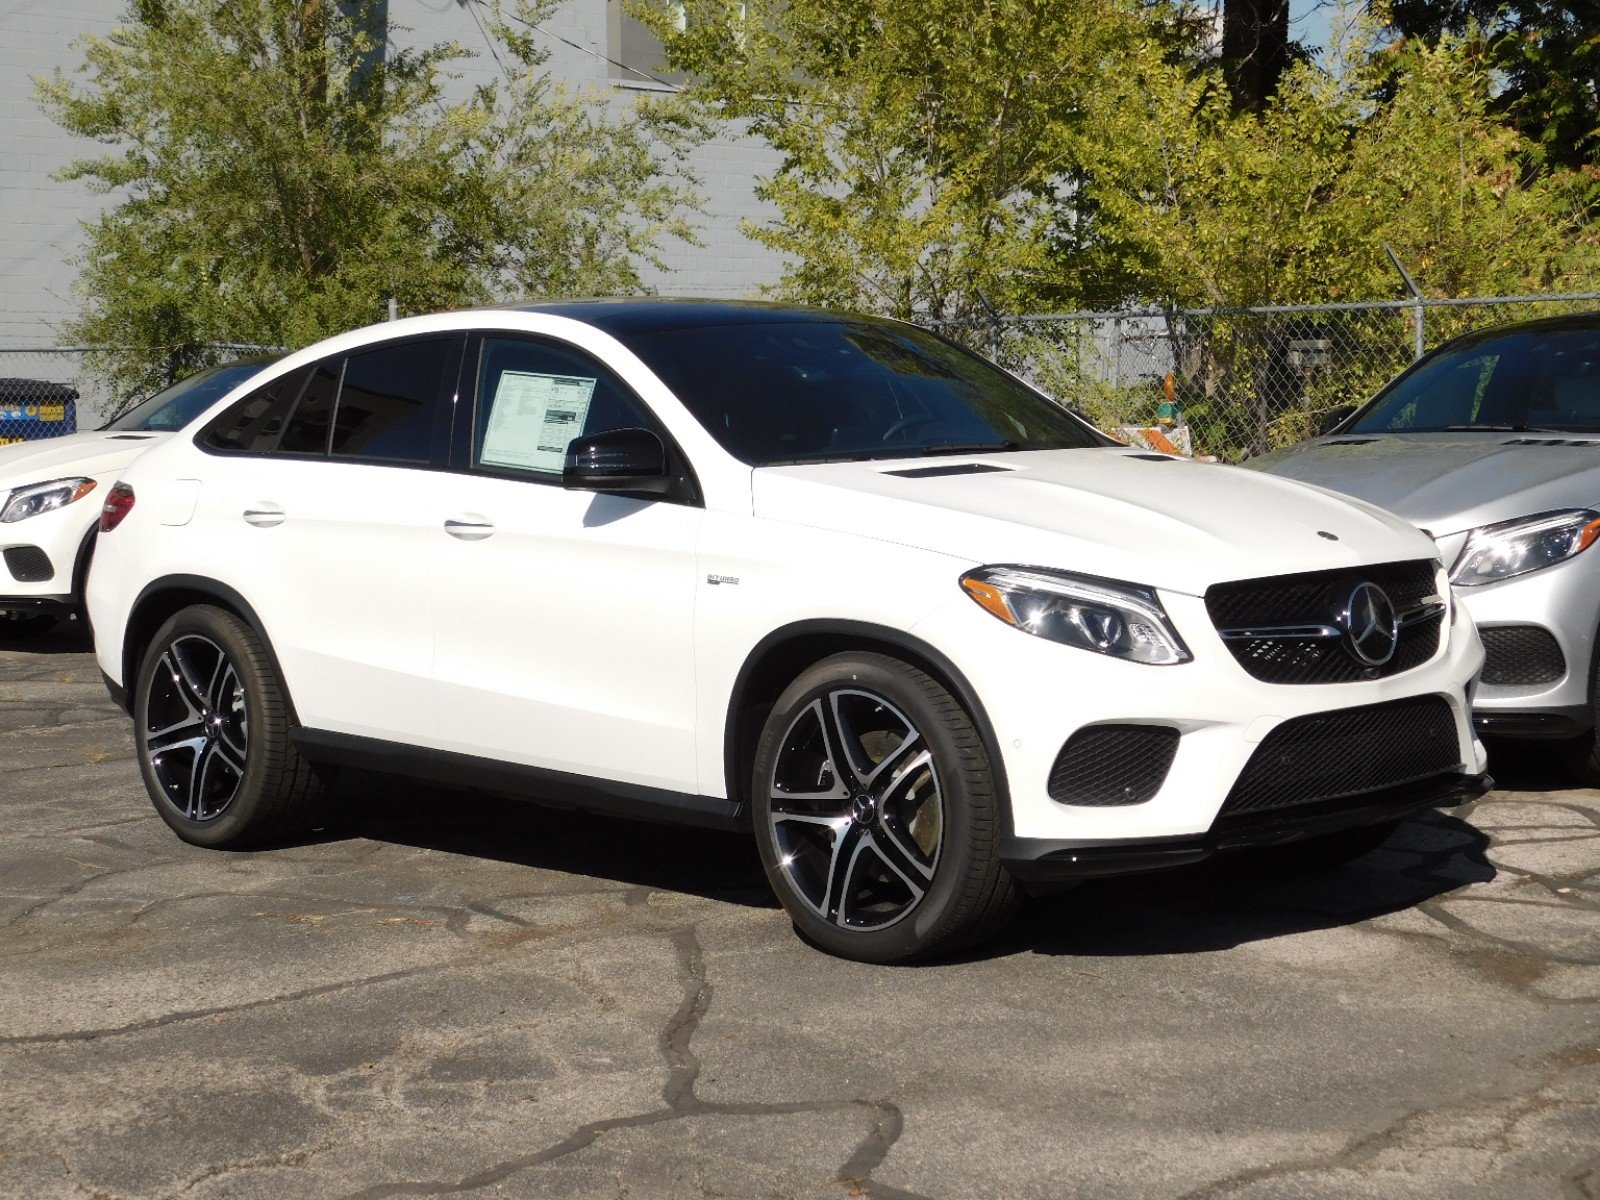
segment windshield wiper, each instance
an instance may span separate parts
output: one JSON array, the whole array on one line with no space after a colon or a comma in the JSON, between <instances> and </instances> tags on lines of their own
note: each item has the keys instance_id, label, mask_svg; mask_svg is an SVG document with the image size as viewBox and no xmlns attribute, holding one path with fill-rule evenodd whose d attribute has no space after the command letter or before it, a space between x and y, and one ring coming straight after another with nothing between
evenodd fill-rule
<instances>
[{"instance_id":1,"label":"windshield wiper","mask_svg":"<svg viewBox=\"0 0 1600 1200\"><path fill-rule=\"evenodd\" d=\"M1476 431L1489 432L1515 432L1554 433L1559 431L1547 428L1527 425L1467 424L1443 426L1439 431L1450 432Z\"/></svg>"},{"instance_id":2,"label":"windshield wiper","mask_svg":"<svg viewBox=\"0 0 1600 1200\"><path fill-rule=\"evenodd\" d=\"M923 457L966 454L1011 452L1027 449L1022 443L1014 441L1003 441L995 443L975 444L937 445L921 447L919 453Z\"/></svg>"}]
</instances>

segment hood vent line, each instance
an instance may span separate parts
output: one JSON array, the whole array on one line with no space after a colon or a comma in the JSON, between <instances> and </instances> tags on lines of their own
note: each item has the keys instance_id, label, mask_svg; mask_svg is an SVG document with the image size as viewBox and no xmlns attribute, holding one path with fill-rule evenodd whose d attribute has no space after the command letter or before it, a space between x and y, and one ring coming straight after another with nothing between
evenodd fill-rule
<instances>
[{"instance_id":1,"label":"hood vent line","mask_svg":"<svg viewBox=\"0 0 1600 1200\"><path fill-rule=\"evenodd\" d=\"M1012 468L986 463L965 463L888 471L883 474L906 478L923 478L998 472L1010 472Z\"/></svg>"}]
</instances>

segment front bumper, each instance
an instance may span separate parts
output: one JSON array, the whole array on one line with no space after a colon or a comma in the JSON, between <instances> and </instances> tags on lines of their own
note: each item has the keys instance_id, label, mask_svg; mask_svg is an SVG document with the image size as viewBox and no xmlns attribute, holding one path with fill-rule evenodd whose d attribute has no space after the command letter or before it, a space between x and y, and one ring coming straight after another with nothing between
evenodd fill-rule
<instances>
[{"instance_id":1,"label":"front bumper","mask_svg":"<svg viewBox=\"0 0 1600 1200\"><path fill-rule=\"evenodd\" d=\"M1034 637L996 620L964 596L931 615L912 630L947 655L981 701L1004 776L1008 844L1046 848L1018 859L1025 862L1055 849L1105 846L1114 857L1130 843L1204 854L1232 791L1252 764L1277 763L1277 750L1266 746L1281 731L1313 729L1321 716L1370 709L1381 723L1382 707L1428 697L1436 701L1454 735L1415 775L1401 769L1393 779L1447 775L1444 786L1485 772L1486 755L1472 728L1466 690L1484 659L1472 618L1459 610L1436 657L1417 667L1383 679L1308 685L1271 684L1248 675L1221 641L1200 598L1163 592L1167 613L1193 655L1193 661L1171 667L1127 663ZM1176 733L1169 762L1137 800L1084 802L1053 798L1052 774L1068 742L1086 725L1155 726ZM1289 778L1266 772L1257 787L1294 787L1293 772L1317 756L1318 741L1298 744ZM1330 760L1361 753L1359 729L1328 745ZM1377 776L1321 795L1343 795L1388 783ZM1297 808L1287 795L1280 804L1251 803L1245 807Z\"/></svg>"},{"instance_id":2,"label":"front bumper","mask_svg":"<svg viewBox=\"0 0 1600 1200\"><path fill-rule=\"evenodd\" d=\"M1594 697L1592 691L1596 660L1596 634L1600 624L1600 554L1586 552L1558 565L1490 585L1456 589L1457 600L1482 630L1530 627L1547 632L1559 648L1564 668L1559 677L1536 683L1495 683L1491 664L1472 701L1474 724L1482 732L1521 737L1563 737L1583 733L1594 725Z\"/></svg>"},{"instance_id":3,"label":"front bumper","mask_svg":"<svg viewBox=\"0 0 1600 1200\"><path fill-rule=\"evenodd\" d=\"M1423 809L1458 806L1485 794L1494 785L1489 775L1449 773L1403 786L1325 802L1220 818L1205 835L1098 841L1055 840L1009 837L1002 843L1001 860L1013 876L1025 883L1063 883L1091 877L1139 873L1196 863L1219 853L1303 840L1348 829L1395 820Z\"/></svg>"}]
</instances>

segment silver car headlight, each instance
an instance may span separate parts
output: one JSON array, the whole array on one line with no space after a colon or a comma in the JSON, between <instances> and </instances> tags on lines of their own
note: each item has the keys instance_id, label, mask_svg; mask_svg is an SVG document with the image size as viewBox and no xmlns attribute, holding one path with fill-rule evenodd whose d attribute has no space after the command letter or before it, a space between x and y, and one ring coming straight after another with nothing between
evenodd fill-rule
<instances>
[{"instance_id":1,"label":"silver car headlight","mask_svg":"<svg viewBox=\"0 0 1600 1200\"><path fill-rule=\"evenodd\" d=\"M14 489L0 510L0 523L12 523L63 507L89 494L96 486L95 479L79 477L49 481Z\"/></svg>"},{"instance_id":2,"label":"silver car headlight","mask_svg":"<svg viewBox=\"0 0 1600 1200\"><path fill-rule=\"evenodd\" d=\"M1078 648L1146 664L1169 665L1190 661L1193 657L1173 627L1155 591L1138 585L1032 567L988 566L965 573L959 582L968 595L990 614L1023 631Z\"/></svg>"},{"instance_id":3,"label":"silver car headlight","mask_svg":"<svg viewBox=\"0 0 1600 1200\"><path fill-rule=\"evenodd\" d=\"M1600 512L1585 509L1551 512L1485 526L1472 530L1450 574L1451 583L1463 587L1481 585L1542 569L1575 556L1600 538Z\"/></svg>"}]
</instances>

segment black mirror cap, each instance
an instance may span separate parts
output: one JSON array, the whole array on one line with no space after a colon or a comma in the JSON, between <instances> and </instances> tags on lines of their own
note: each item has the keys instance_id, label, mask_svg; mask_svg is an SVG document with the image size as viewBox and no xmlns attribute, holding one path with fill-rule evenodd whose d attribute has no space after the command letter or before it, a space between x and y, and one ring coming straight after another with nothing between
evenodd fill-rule
<instances>
[{"instance_id":1,"label":"black mirror cap","mask_svg":"<svg viewBox=\"0 0 1600 1200\"><path fill-rule=\"evenodd\" d=\"M562 479L563 486L570 489L650 495L663 495L673 492L676 482L668 470L666 450L659 436L643 428L625 428L577 438L568 444Z\"/></svg>"}]
</instances>

